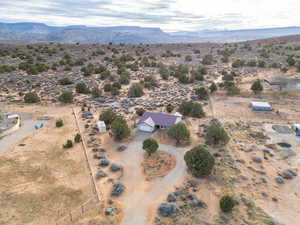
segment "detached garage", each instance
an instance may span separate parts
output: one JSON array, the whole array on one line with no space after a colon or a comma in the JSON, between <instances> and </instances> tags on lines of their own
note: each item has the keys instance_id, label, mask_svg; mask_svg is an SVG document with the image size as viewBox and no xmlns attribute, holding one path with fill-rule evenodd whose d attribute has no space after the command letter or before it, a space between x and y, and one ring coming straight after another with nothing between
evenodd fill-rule
<instances>
[{"instance_id":1,"label":"detached garage","mask_svg":"<svg viewBox=\"0 0 300 225\"><path fill-rule=\"evenodd\" d=\"M272 109L271 105L267 102L251 102L250 106L253 111L271 111Z\"/></svg>"}]
</instances>

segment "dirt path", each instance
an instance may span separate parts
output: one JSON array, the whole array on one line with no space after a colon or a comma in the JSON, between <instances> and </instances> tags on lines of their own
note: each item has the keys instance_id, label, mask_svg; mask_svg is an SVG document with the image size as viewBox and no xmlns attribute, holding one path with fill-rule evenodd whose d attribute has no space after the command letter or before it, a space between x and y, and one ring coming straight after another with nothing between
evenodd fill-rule
<instances>
[{"instance_id":1,"label":"dirt path","mask_svg":"<svg viewBox=\"0 0 300 225\"><path fill-rule=\"evenodd\" d=\"M42 123L45 125L47 124L47 121L38 120L28 115L21 115L21 126L18 130L11 134L0 139L0 152L2 152L6 151L16 144L16 143L20 141L24 138L30 135L30 133L34 131L35 130L34 126L37 124Z\"/></svg>"},{"instance_id":2,"label":"dirt path","mask_svg":"<svg viewBox=\"0 0 300 225\"><path fill-rule=\"evenodd\" d=\"M159 148L161 150L173 154L176 158L176 167L166 176L162 178L158 178L150 182L145 181L145 178L141 166L141 162L143 157L142 144L143 140L152 135L149 134L140 134L139 132L128 148L121 156L125 170L124 178L122 179L126 187L126 192L123 197L124 211L124 217L120 225L146 225L147 213L149 208L167 194L169 190L181 181L186 173L185 163L183 157L185 151L171 146L161 144Z\"/></svg>"}]
</instances>

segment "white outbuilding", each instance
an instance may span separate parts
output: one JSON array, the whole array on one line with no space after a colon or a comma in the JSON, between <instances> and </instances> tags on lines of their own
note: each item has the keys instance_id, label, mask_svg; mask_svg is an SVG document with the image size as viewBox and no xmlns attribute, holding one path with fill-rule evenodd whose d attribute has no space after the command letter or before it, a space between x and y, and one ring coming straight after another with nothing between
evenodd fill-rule
<instances>
[{"instance_id":1,"label":"white outbuilding","mask_svg":"<svg viewBox=\"0 0 300 225\"><path fill-rule=\"evenodd\" d=\"M97 124L97 128L100 133L102 133L106 132L106 126L104 121L98 121Z\"/></svg>"},{"instance_id":2,"label":"white outbuilding","mask_svg":"<svg viewBox=\"0 0 300 225\"><path fill-rule=\"evenodd\" d=\"M251 101L250 108L251 106L252 110L257 111L270 111L272 110L272 106L267 102L259 102L253 101L252 103Z\"/></svg>"}]
</instances>

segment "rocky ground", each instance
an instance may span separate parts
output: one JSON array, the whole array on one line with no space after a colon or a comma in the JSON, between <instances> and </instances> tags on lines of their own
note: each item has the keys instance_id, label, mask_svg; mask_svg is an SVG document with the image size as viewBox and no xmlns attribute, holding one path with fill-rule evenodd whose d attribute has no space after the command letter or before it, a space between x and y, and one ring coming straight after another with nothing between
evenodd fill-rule
<instances>
[{"instance_id":1,"label":"rocky ground","mask_svg":"<svg viewBox=\"0 0 300 225\"><path fill-rule=\"evenodd\" d=\"M42 43L26 45L22 44L0 44L0 101L11 108L4 110L19 113L33 113L36 117L47 116L51 118L45 129L28 134L25 138L10 145L12 150L0 154L0 161L2 182L0 188L5 195L0 203L5 212L0 215L3 224L45 224L56 221L62 216L91 197L91 188L82 147L78 144L70 150L63 149L66 139L72 139L77 130L72 109L74 107L87 148L87 155L96 184L101 194L102 209L78 219L78 224L165 225L201 224L206 225L229 224L234 225L297 224L299 217L299 139L290 128L293 123L299 123L299 91L273 89L265 85L262 93L256 94L251 91L251 85L257 78L262 79L279 76L284 79L298 77L299 42L279 39L230 44L221 44L117 45ZM190 141L179 146L164 132L157 132L153 135L160 144L160 149L169 159L176 158L176 163L170 163L163 176L149 180L145 174L142 165L143 159L142 140L147 137L137 133L135 127L137 118L136 109L142 108L147 111L165 111L168 103L177 108L185 99L202 104L205 114L204 118L185 117L184 121L191 133ZM195 146L205 143L206 129L215 117L230 135L230 142L225 146L207 147L217 162L211 177L197 179L187 172L183 158L185 152ZM100 114L105 109L112 109L125 117L132 132L131 137L121 142L114 141L108 132L99 134L95 126ZM232 213L220 212L219 199L225 193L233 193L236 205ZM266 112L254 112L248 108L251 101L269 101L274 111ZM217 84L219 90L202 99L198 97L195 89L202 87L208 88L213 82ZM132 83L142 84L144 94L140 97L127 97ZM35 104L23 105L24 94L35 91L41 100ZM73 104L67 105L60 103L59 95L67 91L72 92L74 97ZM231 93L223 86L229 74L233 74L233 82L240 91ZM75 86L83 81L90 90L80 94ZM60 130L55 127L55 121L61 117L67 124ZM107 85L111 85L111 89L106 91ZM97 88L96 93L91 90Z\"/></svg>"}]
</instances>

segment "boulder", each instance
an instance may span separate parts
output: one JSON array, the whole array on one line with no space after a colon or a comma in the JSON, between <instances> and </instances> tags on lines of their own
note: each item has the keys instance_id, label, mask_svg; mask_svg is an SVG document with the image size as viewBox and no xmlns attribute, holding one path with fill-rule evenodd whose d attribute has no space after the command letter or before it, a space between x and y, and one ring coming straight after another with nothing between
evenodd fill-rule
<instances>
[{"instance_id":1,"label":"boulder","mask_svg":"<svg viewBox=\"0 0 300 225\"><path fill-rule=\"evenodd\" d=\"M102 167L105 167L109 165L110 164L109 160L105 159L101 159L98 165Z\"/></svg>"},{"instance_id":2,"label":"boulder","mask_svg":"<svg viewBox=\"0 0 300 225\"><path fill-rule=\"evenodd\" d=\"M120 196L123 192L125 188L125 187L121 182L117 182L113 184L111 194L113 196Z\"/></svg>"},{"instance_id":3,"label":"boulder","mask_svg":"<svg viewBox=\"0 0 300 225\"><path fill-rule=\"evenodd\" d=\"M262 163L262 159L260 157L254 156L253 155L252 160L253 162L258 163Z\"/></svg>"},{"instance_id":4,"label":"boulder","mask_svg":"<svg viewBox=\"0 0 300 225\"><path fill-rule=\"evenodd\" d=\"M193 200L188 204L192 207L197 207L206 208L207 207L206 203L203 202L203 201L196 199Z\"/></svg>"},{"instance_id":5,"label":"boulder","mask_svg":"<svg viewBox=\"0 0 300 225\"><path fill-rule=\"evenodd\" d=\"M176 198L174 194L172 193L170 193L167 198L167 201L170 202L175 202L176 200Z\"/></svg>"},{"instance_id":6,"label":"boulder","mask_svg":"<svg viewBox=\"0 0 300 225\"><path fill-rule=\"evenodd\" d=\"M297 174L291 170L289 169L287 169L283 171L281 175L284 179L293 179L296 175L297 177Z\"/></svg>"},{"instance_id":7,"label":"boulder","mask_svg":"<svg viewBox=\"0 0 300 225\"><path fill-rule=\"evenodd\" d=\"M97 172L95 176L96 179L99 179L107 176L108 175L104 172L100 170L100 171Z\"/></svg>"},{"instance_id":8,"label":"boulder","mask_svg":"<svg viewBox=\"0 0 300 225\"><path fill-rule=\"evenodd\" d=\"M94 153L94 158L97 159L106 159L106 156L102 154L98 153L96 153L95 155Z\"/></svg>"},{"instance_id":9,"label":"boulder","mask_svg":"<svg viewBox=\"0 0 300 225\"><path fill-rule=\"evenodd\" d=\"M245 164L246 163L244 159L237 159L236 162L243 164Z\"/></svg>"},{"instance_id":10,"label":"boulder","mask_svg":"<svg viewBox=\"0 0 300 225\"><path fill-rule=\"evenodd\" d=\"M213 155L215 157L221 157L221 154L218 152L214 152Z\"/></svg>"},{"instance_id":11,"label":"boulder","mask_svg":"<svg viewBox=\"0 0 300 225\"><path fill-rule=\"evenodd\" d=\"M291 146L291 144L284 142L280 142L276 144L283 148L290 148Z\"/></svg>"},{"instance_id":12,"label":"boulder","mask_svg":"<svg viewBox=\"0 0 300 225\"><path fill-rule=\"evenodd\" d=\"M197 180L193 179L191 180L188 181L188 182L191 187L197 187L199 183Z\"/></svg>"},{"instance_id":13,"label":"boulder","mask_svg":"<svg viewBox=\"0 0 300 225\"><path fill-rule=\"evenodd\" d=\"M161 203L158 209L159 216L160 215L164 217L169 217L175 214L178 210L178 208L173 204L165 203Z\"/></svg>"},{"instance_id":14,"label":"boulder","mask_svg":"<svg viewBox=\"0 0 300 225\"><path fill-rule=\"evenodd\" d=\"M110 169L112 172L116 172L121 170L121 166L118 165L114 163L112 163L110 167Z\"/></svg>"},{"instance_id":15,"label":"boulder","mask_svg":"<svg viewBox=\"0 0 300 225\"><path fill-rule=\"evenodd\" d=\"M127 149L128 148L124 145L121 145L117 147L117 151L120 151L121 152Z\"/></svg>"},{"instance_id":16,"label":"boulder","mask_svg":"<svg viewBox=\"0 0 300 225\"><path fill-rule=\"evenodd\" d=\"M276 183L279 184L283 184L284 182L284 181L283 177L279 176L275 178Z\"/></svg>"}]
</instances>

